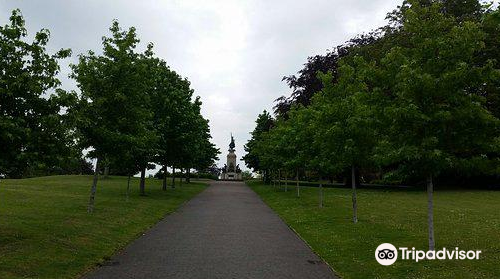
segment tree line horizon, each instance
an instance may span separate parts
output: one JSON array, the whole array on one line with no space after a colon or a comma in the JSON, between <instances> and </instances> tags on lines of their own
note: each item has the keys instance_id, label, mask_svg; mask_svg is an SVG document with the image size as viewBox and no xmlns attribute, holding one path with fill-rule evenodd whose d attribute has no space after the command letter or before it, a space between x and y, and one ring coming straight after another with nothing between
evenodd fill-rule
<instances>
[{"instance_id":1,"label":"tree line horizon","mask_svg":"<svg viewBox=\"0 0 500 279\"><path fill-rule=\"evenodd\" d=\"M437 177L440 185L457 183L460 178L464 181L500 185L500 179L500 11L491 3L483 3L477 0L406 0L387 16L388 24L371 32L359 35L323 55L311 56L297 74L282 78L292 90L292 94L276 99L273 116L266 110L257 117L256 126L245 146L246 154L243 159L248 167L262 174L264 181L293 177L297 182L297 196L300 196L299 179L305 175L319 179L325 178L344 182L352 188L353 223L358 222L356 189L359 182L370 183L425 185L428 198L427 211L429 250L435 249L433 202L434 183Z\"/></svg>"},{"instance_id":2,"label":"tree line horizon","mask_svg":"<svg viewBox=\"0 0 500 279\"><path fill-rule=\"evenodd\" d=\"M212 144L209 123L200 113L202 103L199 96L194 97L190 82L170 68L165 61L154 54L152 42L147 44L145 51L139 53L136 49L140 41L134 27L123 30L115 19L112 23L109 35L102 37L102 53L98 54L93 50L78 55L78 62L70 65L71 71L70 78L76 81L79 91L64 91L57 76L60 70L59 61L72 55L70 49L62 49L51 55L45 50L50 37L50 31L44 28L36 33L32 42L28 42L24 18L18 8L11 13L8 24L0 27L0 174L8 178L19 178L45 175L94 173L88 209L92 213L99 172L128 175L127 196L129 191L130 177L140 172L139 194L145 195L145 171L156 163L162 167L163 177L163 191L167 188L167 167L173 168L172 187L175 187L175 169L185 170L188 176L191 168L201 172L207 170L218 159L219 149ZM92 158L96 160L95 168L84 158ZM84 157L84 150L88 152Z\"/></svg>"}]
</instances>

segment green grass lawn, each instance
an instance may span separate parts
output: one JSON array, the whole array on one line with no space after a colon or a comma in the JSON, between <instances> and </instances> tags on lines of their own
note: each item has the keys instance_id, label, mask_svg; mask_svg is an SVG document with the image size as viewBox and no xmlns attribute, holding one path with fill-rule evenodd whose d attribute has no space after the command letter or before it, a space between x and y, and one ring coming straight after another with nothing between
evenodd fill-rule
<instances>
[{"instance_id":1,"label":"green grass lawn","mask_svg":"<svg viewBox=\"0 0 500 279\"><path fill-rule=\"evenodd\" d=\"M127 177L113 177L99 181L94 214L88 214L86 210L92 180L92 176L54 176L37 178L14 180L0 180L0 278L73 278L103 262L154 224L167 214L172 212L182 204L204 189L206 184L199 183L183 184L180 188L177 180L177 188L161 191L161 180L147 179L146 184L147 196L138 196L138 177L131 180L131 193L129 201L126 200Z\"/></svg>"},{"instance_id":2,"label":"green grass lawn","mask_svg":"<svg viewBox=\"0 0 500 279\"><path fill-rule=\"evenodd\" d=\"M358 189L359 224L352 224L351 190L342 188L324 189L324 208L318 208L318 188L301 187L301 198L296 197L295 188L289 186L289 191L277 190L256 181L249 181L249 185L272 208L342 277L355 279L368 278L500 278L500 191L447 190L435 192L435 229L437 249L458 247L462 250L482 250L481 258L477 260L440 260L415 262L400 259L390 266L379 265L374 256L375 250L379 244L387 242L399 247L406 247L427 250L427 199L425 191L398 190Z\"/></svg>"}]
</instances>

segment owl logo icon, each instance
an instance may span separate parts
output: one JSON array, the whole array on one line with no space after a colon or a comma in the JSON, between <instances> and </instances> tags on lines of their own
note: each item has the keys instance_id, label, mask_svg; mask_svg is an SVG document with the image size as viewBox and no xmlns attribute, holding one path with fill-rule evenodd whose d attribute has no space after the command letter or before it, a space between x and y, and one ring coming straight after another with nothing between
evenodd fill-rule
<instances>
[{"instance_id":1,"label":"owl logo icon","mask_svg":"<svg viewBox=\"0 0 500 279\"><path fill-rule=\"evenodd\" d=\"M385 266L392 265L397 259L398 254L397 251L396 247L389 243L384 243L380 245L376 249L375 253L375 257L378 263Z\"/></svg>"}]
</instances>

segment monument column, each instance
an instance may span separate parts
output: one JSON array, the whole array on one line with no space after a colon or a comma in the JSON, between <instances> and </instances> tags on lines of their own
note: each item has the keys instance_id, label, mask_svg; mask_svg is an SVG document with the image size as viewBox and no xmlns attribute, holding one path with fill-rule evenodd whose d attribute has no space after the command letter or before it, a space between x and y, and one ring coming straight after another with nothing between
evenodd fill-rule
<instances>
[{"instance_id":1,"label":"monument column","mask_svg":"<svg viewBox=\"0 0 500 279\"><path fill-rule=\"evenodd\" d=\"M229 148L227 158L227 162L223 169L222 170L222 179L225 180L240 180L242 179L241 172L239 165L236 164L236 159L237 157L235 153L235 144L233 136L231 134L231 141L229 145Z\"/></svg>"}]
</instances>

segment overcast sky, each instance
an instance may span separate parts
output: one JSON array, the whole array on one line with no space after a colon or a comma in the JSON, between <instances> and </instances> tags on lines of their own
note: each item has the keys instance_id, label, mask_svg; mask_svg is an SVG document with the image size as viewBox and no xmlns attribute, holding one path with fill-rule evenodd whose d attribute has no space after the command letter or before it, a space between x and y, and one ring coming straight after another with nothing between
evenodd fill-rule
<instances>
[{"instance_id":1,"label":"overcast sky","mask_svg":"<svg viewBox=\"0 0 500 279\"><path fill-rule=\"evenodd\" d=\"M402 0L340 0L268 1L264 0L248 1L96 1L12 1L0 0L0 24L5 25L12 9L20 8L26 20L30 36L43 27L51 30L50 52L62 48L72 48L73 56L62 63L63 89L76 89L74 82L68 79L68 64L77 62L77 54L91 50L99 51L101 47L101 36L109 34L108 29L113 19L117 19L124 28L135 26L143 48L147 42L154 42L156 55L166 60L172 69L190 80L196 95L201 96L203 103L202 113L210 122L213 140L222 151L220 166L225 162L231 132L235 137L238 160L244 155L243 145L249 138L249 132L254 128L256 116L265 109L271 110L275 99L290 92L285 83L280 80L283 76L293 74L301 69L308 56L324 53L329 49L344 42L356 34L377 28L385 23L385 14L398 6Z\"/></svg>"}]
</instances>

